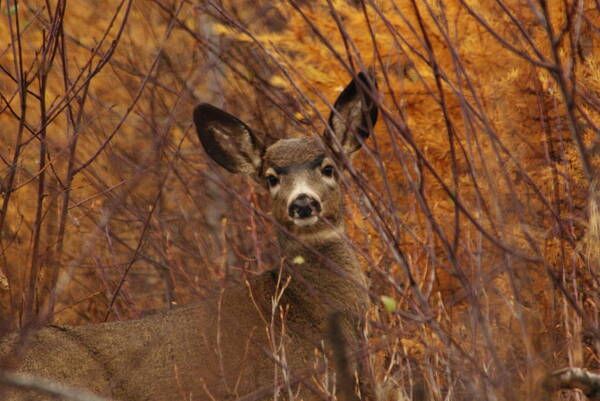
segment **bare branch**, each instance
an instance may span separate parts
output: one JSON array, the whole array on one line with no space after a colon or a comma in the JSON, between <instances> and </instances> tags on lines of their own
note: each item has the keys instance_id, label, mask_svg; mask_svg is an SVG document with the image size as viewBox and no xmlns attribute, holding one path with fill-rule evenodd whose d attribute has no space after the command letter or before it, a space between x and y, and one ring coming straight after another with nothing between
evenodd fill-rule
<instances>
[{"instance_id":1,"label":"bare branch","mask_svg":"<svg viewBox=\"0 0 600 401\"><path fill-rule=\"evenodd\" d=\"M23 373L7 372L8 371L0 372L0 383L26 390L32 390L43 393L68 399L74 401L110 401L110 399L98 396L88 391L74 387L69 386L39 377Z\"/></svg>"},{"instance_id":2,"label":"bare branch","mask_svg":"<svg viewBox=\"0 0 600 401\"><path fill-rule=\"evenodd\" d=\"M550 373L544 380L543 385L546 390L551 391L555 391L561 389L579 389L589 398L593 400L600 400L600 374L590 372L584 369L578 368L563 368Z\"/></svg>"}]
</instances>

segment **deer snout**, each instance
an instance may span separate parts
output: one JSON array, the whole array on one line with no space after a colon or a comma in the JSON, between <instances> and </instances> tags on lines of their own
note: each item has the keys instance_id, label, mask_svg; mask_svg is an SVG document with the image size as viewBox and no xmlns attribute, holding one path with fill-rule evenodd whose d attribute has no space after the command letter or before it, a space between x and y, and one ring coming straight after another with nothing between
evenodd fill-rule
<instances>
[{"instance_id":1,"label":"deer snout","mask_svg":"<svg viewBox=\"0 0 600 401\"><path fill-rule=\"evenodd\" d=\"M291 202L288 208L288 213L291 218L296 219L304 219L312 217L316 217L321 211L321 205L319 201L313 197L306 194L300 194Z\"/></svg>"}]
</instances>

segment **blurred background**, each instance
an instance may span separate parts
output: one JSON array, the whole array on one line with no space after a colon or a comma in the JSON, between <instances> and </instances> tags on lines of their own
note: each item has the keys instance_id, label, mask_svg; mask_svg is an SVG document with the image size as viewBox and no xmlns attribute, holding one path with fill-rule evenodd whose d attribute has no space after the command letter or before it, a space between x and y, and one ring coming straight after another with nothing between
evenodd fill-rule
<instances>
[{"instance_id":1,"label":"blurred background","mask_svg":"<svg viewBox=\"0 0 600 401\"><path fill-rule=\"evenodd\" d=\"M232 177L206 158L192 124L192 109L202 101L226 109L269 138L321 134L334 99L355 73L372 67L379 85L380 119L370 140L346 176L349 233L365 264L373 305L368 317L371 362L382 400L411 399L420 391L433 400L509 400L534 398L538 378L553 368L570 365L599 370L600 156L600 5L597 0L532 1L518 0L285 0L274 2L266 0L78 0L14 1L0 1L0 327L1 333L46 323L78 324L135 318L197 300L279 264L280 254L269 218L268 194L245 177ZM555 394L556 399L585 399L580 393Z\"/></svg>"}]
</instances>

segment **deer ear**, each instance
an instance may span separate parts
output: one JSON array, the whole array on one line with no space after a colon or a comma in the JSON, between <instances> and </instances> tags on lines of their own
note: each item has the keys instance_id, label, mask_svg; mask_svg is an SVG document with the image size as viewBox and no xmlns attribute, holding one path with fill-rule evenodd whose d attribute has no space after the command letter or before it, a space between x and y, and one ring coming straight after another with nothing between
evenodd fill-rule
<instances>
[{"instance_id":1,"label":"deer ear","mask_svg":"<svg viewBox=\"0 0 600 401\"><path fill-rule=\"evenodd\" d=\"M256 137L248 126L235 117L209 104L199 104L194 111L194 121L199 138L207 154L217 163L232 173L239 173L251 175L257 175L261 169L262 159L265 148L261 141Z\"/></svg>"},{"instance_id":2,"label":"deer ear","mask_svg":"<svg viewBox=\"0 0 600 401\"><path fill-rule=\"evenodd\" d=\"M362 142L367 139L377 119L378 111L377 107L372 98L373 92L377 89L374 77L359 73L348 85L339 96L334 105L334 107L328 121L329 127L325 135L325 137L336 154L340 150L350 155L362 146Z\"/></svg>"}]
</instances>

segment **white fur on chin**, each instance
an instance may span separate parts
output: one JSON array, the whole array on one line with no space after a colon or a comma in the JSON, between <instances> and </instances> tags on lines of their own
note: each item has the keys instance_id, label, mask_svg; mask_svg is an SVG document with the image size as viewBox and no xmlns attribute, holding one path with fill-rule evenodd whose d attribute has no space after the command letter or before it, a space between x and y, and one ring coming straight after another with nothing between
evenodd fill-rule
<instances>
[{"instance_id":1,"label":"white fur on chin","mask_svg":"<svg viewBox=\"0 0 600 401\"><path fill-rule=\"evenodd\" d=\"M314 224L318 221L318 217L316 216L312 216L308 218L299 219L301 218L294 218L293 221L296 226L303 227L309 226Z\"/></svg>"}]
</instances>

